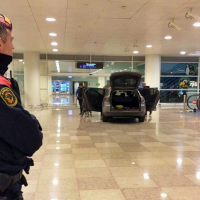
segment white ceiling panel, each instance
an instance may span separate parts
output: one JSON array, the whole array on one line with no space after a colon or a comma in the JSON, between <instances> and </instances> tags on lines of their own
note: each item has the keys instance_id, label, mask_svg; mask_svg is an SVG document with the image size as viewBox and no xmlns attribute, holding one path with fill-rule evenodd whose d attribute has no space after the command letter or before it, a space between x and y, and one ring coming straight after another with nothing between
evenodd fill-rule
<instances>
[{"instance_id":1,"label":"white ceiling panel","mask_svg":"<svg viewBox=\"0 0 200 200\"><path fill-rule=\"evenodd\" d=\"M140 55L150 54L153 53L167 55L181 55L178 53L182 50L194 52L199 50L200 42L199 32L200 28L193 27L194 20L189 20L185 18L185 14L191 7L195 14L200 16L200 0L55 0L7 0L1 2L1 12L9 17L13 23L14 31L13 29L15 49L14 52L37 51L41 53L52 52L51 42L54 41L58 42L59 53L80 54L119 55L132 55L132 52L124 52L125 47L128 45L132 48L134 41L138 41ZM168 28L168 22L174 18L176 24L182 28L181 31ZM48 17L54 17L57 21L51 23L44 20ZM167 35L171 35L173 39L168 41L163 38ZM57 37L49 37L50 32L58 33ZM152 44L154 48L146 49L146 44ZM127 6L123 10L122 6Z\"/></svg>"},{"instance_id":2,"label":"white ceiling panel","mask_svg":"<svg viewBox=\"0 0 200 200\"><path fill-rule=\"evenodd\" d=\"M27 0L29 3L31 7L38 7L38 6L42 8L47 8L47 7L51 8L49 7L54 8L67 8L68 0L55 0L57 1L53 0Z\"/></svg>"}]
</instances>

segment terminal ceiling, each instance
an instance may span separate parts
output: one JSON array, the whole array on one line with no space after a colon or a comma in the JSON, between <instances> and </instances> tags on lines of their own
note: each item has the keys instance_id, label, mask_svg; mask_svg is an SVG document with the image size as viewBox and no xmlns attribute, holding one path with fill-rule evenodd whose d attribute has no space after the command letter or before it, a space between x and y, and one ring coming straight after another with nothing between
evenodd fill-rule
<instances>
[{"instance_id":1,"label":"terminal ceiling","mask_svg":"<svg viewBox=\"0 0 200 200\"><path fill-rule=\"evenodd\" d=\"M139 50L139 55L154 54L159 54L169 56L175 56L180 55L180 51L185 51L189 54L200 50L200 28L195 28L193 24L195 20L186 19L185 14L191 7L194 13L200 16L200 0L6 0L2 0L0 12L9 17L13 23L14 31L13 29L14 37L15 53L22 53L26 51L36 51L40 53L57 54L111 55L121 55L128 56L133 55L132 50ZM171 19L175 19L175 22L183 29L180 31L168 28L168 24ZM58 42L58 53L52 52L53 47L50 43L54 41ZM54 22L48 22L44 19L51 16L57 20ZM51 32L57 33L57 37L50 37L49 34ZM174 37L170 40L163 39L167 35ZM135 48L132 46L136 40L139 47ZM149 44L154 45L149 50L145 47ZM130 52L123 51L128 45L130 49ZM125 9L121 8L125 5Z\"/></svg>"}]
</instances>

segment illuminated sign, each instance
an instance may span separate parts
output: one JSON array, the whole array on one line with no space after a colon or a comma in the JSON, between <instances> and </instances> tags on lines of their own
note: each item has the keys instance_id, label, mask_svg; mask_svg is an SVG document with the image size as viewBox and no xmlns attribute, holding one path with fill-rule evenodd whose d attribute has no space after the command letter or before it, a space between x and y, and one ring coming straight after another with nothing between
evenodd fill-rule
<instances>
[{"instance_id":1,"label":"illuminated sign","mask_svg":"<svg viewBox=\"0 0 200 200\"><path fill-rule=\"evenodd\" d=\"M92 61L92 63L86 62L77 62L76 68L83 69L103 69L103 67L104 63L102 62L97 62L93 63Z\"/></svg>"}]
</instances>

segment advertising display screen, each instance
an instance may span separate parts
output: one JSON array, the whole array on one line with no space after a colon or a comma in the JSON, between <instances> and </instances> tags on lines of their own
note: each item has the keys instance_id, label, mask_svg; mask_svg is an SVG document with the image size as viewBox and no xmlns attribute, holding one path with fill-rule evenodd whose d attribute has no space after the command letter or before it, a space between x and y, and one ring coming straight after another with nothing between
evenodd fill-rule
<instances>
[{"instance_id":1,"label":"advertising display screen","mask_svg":"<svg viewBox=\"0 0 200 200\"><path fill-rule=\"evenodd\" d=\"M93 63L87 62L77 62L76 67L76 68L83 69L103 69L104 63L102 62L91 62Z\"/></svg>"}]
</instances>

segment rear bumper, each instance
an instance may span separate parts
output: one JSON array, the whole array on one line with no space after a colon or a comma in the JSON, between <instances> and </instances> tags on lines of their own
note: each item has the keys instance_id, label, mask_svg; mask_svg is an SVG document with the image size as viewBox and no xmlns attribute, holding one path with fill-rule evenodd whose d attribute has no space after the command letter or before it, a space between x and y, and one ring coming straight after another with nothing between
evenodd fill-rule
<instances>
[{"instance_id":1,"label":"rear bumper","mask_svg":"<svg viewBox=\"0 0 200 200\"><path fill-rule=\"evenodd\" d=\"M103 116L110 117L141 117L145 116L145 111L109 111L111 112L106 112L102 113L105 115Z\"/></svg>"}]
</instances>

